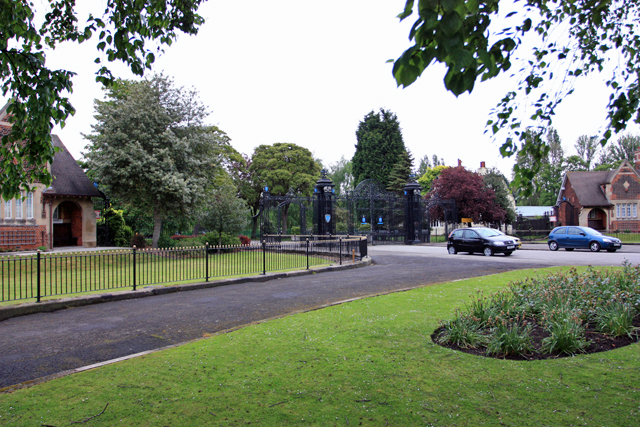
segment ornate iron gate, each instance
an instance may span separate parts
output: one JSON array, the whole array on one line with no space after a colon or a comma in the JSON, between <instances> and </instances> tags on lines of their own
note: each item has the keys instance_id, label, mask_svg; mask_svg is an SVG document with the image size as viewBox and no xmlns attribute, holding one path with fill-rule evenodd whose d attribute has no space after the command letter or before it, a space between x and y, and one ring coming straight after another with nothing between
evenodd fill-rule
<instances>
[{"instance_id":1,"label":"ornate iron gate","mask_svg":"<svg viewBox=\"0 0 640 427\"><path fill-rule=\"evenodd\" d=\"M406 183L403 196L385 190L381 184L372 180L364 180L353 190L342 196L336 196L333 182L324 175L315 184L313 197L306 197L293 194L282 196L272 196L266 188L262 195L260 215L261 239L267 234L330 235L340 234L347 235L368 235L371 243L378 244L401 243L410 244L420 242L423 228L425 224L424 207L420 194L421 187L415 182ZM309 209L313 209L313 215L308 214Z\"/></svg>"}]
</instances>

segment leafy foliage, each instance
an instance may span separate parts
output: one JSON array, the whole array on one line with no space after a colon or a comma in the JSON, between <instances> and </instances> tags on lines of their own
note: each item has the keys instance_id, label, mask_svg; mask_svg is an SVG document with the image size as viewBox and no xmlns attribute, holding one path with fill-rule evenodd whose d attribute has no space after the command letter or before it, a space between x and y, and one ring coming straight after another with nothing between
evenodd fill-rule
<instances>
[{"instance_id":1,"label":"leafy foliage","mask_svg":"<svg viewBox=\"0 0 640 427\"><path fill-rule=\"evenodd\" d=\"M160 51L160 45L170 45L177 37L178 33L196 34L204 19L195 13L202 0L180 0L155 1L145 0L130 2L108 0L101 17L91 13L83 29L79 27L75 11L75 0L61 0L46 2L49 8L39 29L36 23L36 10L33 2L10 0L0 0L0 79L3 97L8 95L12 100L6 109L13 126L9 135L4 135L0 147L0 187L5 198L13 198L36 181L49 185L52 177L45 166L53 160L54 151L50 133L54 125L64 126L66 119L76 112L65 94L73 91L72 78L75 73L65 70L51 70L46 65L46 51L63 42L86 42L96 34L98 54L94 62L99 64L96 80L108 86L115 80L109 69L103 62L123 61L135 75L143 75L144 69L150 69L155 59L154 51Z\"/></svg>"},{"instance_id":2,"label":"leafy foliage","mask_svg":"<svg viewBox=\"0 0 640 427\"><path fill-rule=\"evenodd\" d=\"M359 183L367 179L372 179L378 181L386 188L389 184L389 177L393 168L398 161L401 154L406 151L399 122L396 115L391 111L381 109L379 113L369 112L359 124L356 134L357 139L356 150L352 159L352 165L355 182Z\"/></svg>"},{"instance_id":3,"label":"leafy foliage","mask_svg":"<svg viewBox=\"0 0 640 427\"><path fill-rule=\"evenodd\" d=\"M515 221L516 215L513 204L513 197L509 189L509 184L505 176L500 171L494 168L488 170L488 172L482 176L486 188L492 190L495 195L495 203L501 207L505 212L504 222L511 223Z\"/></svg>"},{"instance_id":4,"label":"leafy foliage","mask_svg":"<svg viewBox=\"0 0 640 427\"><path fill-rule=\"evenodd\" d=\"M539 132L550 127L555 111L564 98L573 92L575 80L595 72L611 72L605 81L611 92L607 107L608 127L599 140L604 145L613 134L623 131L631 120L640 121L639 101L640 35L634 30L640 16L640 1L604 0L599 1L567 0L524 0L513 2L514 11L501 15L499 6L507 2L496 0L407 0L399 19L404 20L417 10L419 14L408 37L414 43L394 63L393 73L398 85L407 86L413 83L427 67L436 62L444 64L447 70L444 80L445 87L457 96L472 91L477 80L485 81L509 70L515 53L524 46L523 36L538 37L531 58L523 66L517 90L508 92L494 110L487 126L494 134L505 128L509 134L500 149L503 156L511 156L519 150L534 160L530 166L516 170L515 186L524 188L527 196L533 191L531 182L548 152L548 147L542 139L527 139L524 129L534 125ZM619 67L607 67L607 63L615 54ZM522 112L528 108L533 108L533 115Z\"/></svg>"},{"instance_id":5,"label":"leafy foliage","mask_svg":"<svg viewBox=\"0 0 640 427\"><path fill-rule=\"evenodd\" d=\"M439 165L427 168L423 174L418 178L418 182L421 186L423 190L422 191L423 194L427 194L430 190L434 180L441 174L441 172L450 167L443 165Z\"/></svg>"},{"instance_id":6,"label":"leafy foliage","mask_svg":"<svg viewBox=\"0 0 640 427\"><path fill-rule=\"evenodd\" d=\"M202 211L198 214L198 219L201 225L206 229L217 233L219 240L210 242L211 243L220 246L223 233L231 235L237 235L243 230L247 223L249 215L249 210L244 199L238 198L236 189L231 185L223 185L222 187L214 189L208 196L205 196Z\"/></svg>"},{"instance_id":7,"label":"leafy foliage","mask_svg":"<svg viewBox=\"0 0 640 427\"><path fill-rule=\"evenodd\" d=\"M335 163L330 165L329 168L328 176L333 182L335 186L336 195L344 195L346 192L354 187L353 165L351 161L346 159L342 156L340 160Z\"/></svg>"},{"instance_id":8,"label":"leafy foliage","mask_svg":"<svg viewBox=\"0 0 640 427\"><path fill-rule=\"evenodd\" d=\"M153 213L153 246L157 247L161 232L163 220L171 216L183 216L196 206L199 198L210 185L220 170L221 158L229 146L229 137L216 127L204 125L203 121L207 114L199 100L196 91L175 87L171 79L162 75L155 75L152 79L139 82L121 81L107 91L107 101L95 101L96 119L92 134L85 136L90 142L86 155L94 176L106 189L106 194L113 194L121 203L133 205Z\"/></svg>"},{"instance_id":9,"label":"leafy foliage","mask_svg":"<svg viewBox=\"0 0 640 427\"><path fill-rule=\"evenodd\" d=\"M387 186L387 191L394 191L398 193L401 193L412 175L413 163L413 158L409 150L404 150L399 156L398 160L392 169L389 175L389 182Z\"/></svg>"},{"instance_id":10,"label":"leafy foliage","mask_svg":"<svg viewBox=\"0 0 640 427\"><path fill-rule=\"evenodd\" d=\"M506 213L504 209L495 202L495 192L485 186L482 176L476 173L469 171L463 167L456 167L443 169L439 177L432 185L428 196L437 194L441 199L455 199L458 212L458 223L463 218L472 218L474 222L478 223L482 222L489 223L493 222L504 221L506 217Z\"/></svg>"}]
</instances>

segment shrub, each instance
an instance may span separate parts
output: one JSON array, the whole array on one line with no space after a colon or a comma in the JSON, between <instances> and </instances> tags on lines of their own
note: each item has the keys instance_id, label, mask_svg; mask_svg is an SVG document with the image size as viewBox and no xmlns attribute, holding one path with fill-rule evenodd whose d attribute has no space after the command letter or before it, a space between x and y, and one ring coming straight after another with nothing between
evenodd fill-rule
<instances>
[{"instance_id":1,"label":"shrub","mask_svg":"<svg viewBox=\"0 0 640 427\"><path fill-rule=\"evenodd\" d=\"M546 328L551 335L543 340L542 345L544 350L550 354L556 351L572 355L578 352L582 352L591 343L585 339L585 328L581 319L581 314L578 310L565 307L555 310L548 314L544 314L542 319L546 321Z\"/></svg>"},{"instance_id":2,"label":"shrub","mask_svg":"<svg viewBox=\"0 0 640 427\"><path fill-rule=\"evenodd\" d=\"M199 239L203 244L207 243L211 246L217 246L219 243L219 233L216 231L211 231L199 237ZM222 238L220 242L222 246L234 246L240 245L240 238L236 237L223 232L222 234Z\"/></svg>"},{"instance_id":3,"label":"shrub","mask_svg":"<svg viewBox=\"0 0 640 427\"><path fill-rule=\"evenodd\" d=\"M109 228L109 240L111 244L120 247L128 247L130 243L133 233L131 227L126 225L123 216L123 210L110 209L105 210L104 217L99 220L99 224L106 222Z\"/></svg>"},{"instance_id":4,"label":"shrub","mask_svg":"<svg viewBox=\"0 0 640 427\"><path fill-rule=\"evenodd\" d=\"M161 248L170 248L174 247L175 243L175 241L167 234L161 234L158 241L158 247Z\"/></svg>"},{"instance_id":5,"label":"shrub","mask_svg":"<svg viewBox=\"0 0 640 427\"><path fill-rule=\"evenodd\" d=\"M301 230L301 227L299 226L293 226L290 228L291 234L295 235L299 235Z\"/></svg>"},{"instance_id":6,"label":"shrub","mask_svg":"<svg viewBox=\"0 0 640 427\"><path fill-rule=\"evenodd\" d=\"M240 239L240 244L244 246L247 246L251 244L251 239L248 237L244 235L241 235L237 237Z\"/></svg>"},{"instance_id":7,"label":"shrub","mask_svg":"<svg viewBox=\"0 0 640 427\"><path fill-rule=\"evenodd\" d=\"M457 315L455 319L448 321L442 323L442 330L439 334L436 340L440 343L452 343L462 348L474 348L485 343L485 338L480 329L480 327L475 320L467 316L461 316Z\"/></svg>"},{"instance_id":8,"label":"shrub","mask_svg":"<svg viewBox=\"0 0 640 427\"><path fill-rule=\"evenodd\" d=\"M37 249L41 251L46 251L48 250L46 246L39 246Z\"/></svg>"},{"instance_id":9,"label":"shrub","mask_svg":"<svg viewBox=\"0 0 640 427\"><path fill-rule=\"evenodd\" d=\"M500 355L504 356L517 355L524 355L532 351L531 332L531 327L522 319L497 319L496 324L491 330L491 334L488 340L487 349L487 353L491 355Z\"/></svg>"},{"instance_id":10,"label":"shrub","mask_svg":"<svg viewBox=\"0 0 640 427\"><path fill-rule=\"evenodd\" d=\"M135 246L136 248L141 249L145 248L146 246L146 241L144 236L140 234L136 233L131 239L131 247Z\"/></svg>"},{"instance_id":11,"label":"shrub","mask_svg":"<svg viewBox=\"0 0 640 427\"><path fill-rule=\"evenodd\" d=\"M635 309L628 304L618 301L609 301L606 305L597 309L596 321L597 329L602 332L617 337L625 335L632 337L636 329L633 325L633 321L635 314Z\"/></svg>"}]
</instances>

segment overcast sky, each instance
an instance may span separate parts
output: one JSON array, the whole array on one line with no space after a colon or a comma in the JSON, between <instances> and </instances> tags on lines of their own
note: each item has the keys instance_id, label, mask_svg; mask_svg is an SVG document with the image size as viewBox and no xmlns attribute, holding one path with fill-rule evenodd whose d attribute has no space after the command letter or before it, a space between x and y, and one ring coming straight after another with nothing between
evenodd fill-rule
<instances>
[{"instance_id":1,"label":"overcast sky","mask_svg":"<svg viewBox=\"0 0 640 427\"><path fill-rule=\"evenodd\" d=\"M368 112L384 108L396 113L402 128L405 144L415 157L415 167L423 155L438 155L449 165L456 165L459 158L466 167L475 170L484 160L488 167L496 166L510 179L513 159L502 159L497 150L506 135L498 135L497 141L484 131L490 109L510 90L514 89L517 81L507 76L478 84L473 94L456 97L443 89L444 67L433 67L408 89L397 88L387 59L395 59L409 46L408 35L413 19L400 23L396 16L403 8L405 0L330 0L311 2L299 0L245 1L209 0L198 11L207 20L197 36L183 36L157 60L153 70L172 76L178 86L194 86L199 92L203 103L210 108L209 123L217 125L228 134L238 151L250 154L257 145L288 141L310 149L327 166L343 157L350 159L355 151L355 132L359 123ZM101 86L95 82L95 40L81 45L63 45L48 55L48 66L76 72L71 100L77 111L64 128L55 130L72 154L79 159L87 142L81 135L90 133L93 120L93 99L102 98ZM602 83L594 79L578 86L575 93L561 105L554 120L566 153L574 153L573 144L580 135L596 133L607 122L604 108L608 96ZM112 67L118 77L135 78L123 66ZM42 7L41 1L36 1L36 7ZM94 6L94 13L102 11Z\"/></svg>"}]
</instances>

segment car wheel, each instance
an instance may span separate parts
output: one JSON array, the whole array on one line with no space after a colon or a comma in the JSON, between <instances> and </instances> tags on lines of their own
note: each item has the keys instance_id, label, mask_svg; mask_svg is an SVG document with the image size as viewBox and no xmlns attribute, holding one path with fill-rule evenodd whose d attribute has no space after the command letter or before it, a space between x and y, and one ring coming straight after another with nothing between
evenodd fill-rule
<instances>
[{"instance_id":1,"label":"car wheel","mask_svg":"<svg viewBox=\"0 0 640 427\"><path fill-rule=\"evenodd\" d=\"M552 241L548 243L549 249L552 251L557 251L559 247L557 242L553 241Z\"/></svg>"},{"instance_id":2,"label":"car wheel","mask_svg":"<svg viewBox=\"0 0 640 427\"><path fill-rule=\"evenodd\" d=\"M448 249L448 253L451 255L455 255L457 252L456 248L453 246L449 246Z\"/></svg>"},{"instance_id":3,"label":"car wheel","mask_svg":"<svg viewBox=\"0 0 640 427\"><path fill-rule=\"evenodd\" d=\"M601 247L600 248L600 244L597 242L591 242L589 246L591 251L594 252L599 252Z\"/></svg>"},{"instance_id":4,"label":"car wheel","mask_svg":"<svg viewBox=\"0 0 640 427\"><path fill-rule=\"evenodd\" d=\"M607 252L612 252L612 253L617 251L615 250L617 249L607 249Z\"/></svg>"},{"instance_id":5,"label":"car wheel","mask_svg":"<svg viewBox=\"0 0 640 427\"><path fill-rule=\"evenodd\" d=\"M505 256L509 256L514 252L510 251L508 251L504 253Z\"/></svg>"},{"instance_id":6,"label":"car wheel","mask_svg":"<svg viewBox=\"0 0 640 427\"><path fill-rule=\"evenodd\" d=\"M573 248L565 248L566 251L572 251L575 249Z\"/></svg>"},{"instance_id":7,"label":"car wheel","mask_svg":"<svg viewBox=\"0 0 640 427\"><path fill-rule=\"evenodd\" d=\"M467 253L470 255L473 255L475 253L471 251Z\"/></svg>"},{"instance_id":8,"label":"car wheel","mask_svg":"<svg viewBox=\"0 0 640 427\"><path fill-rule=\"evenodd\" d=\"M494 254L494 252L492 248L488 246L486 246L483 251L484 255L488 257L493 256Z\"/></svg>"}]
</instances>

